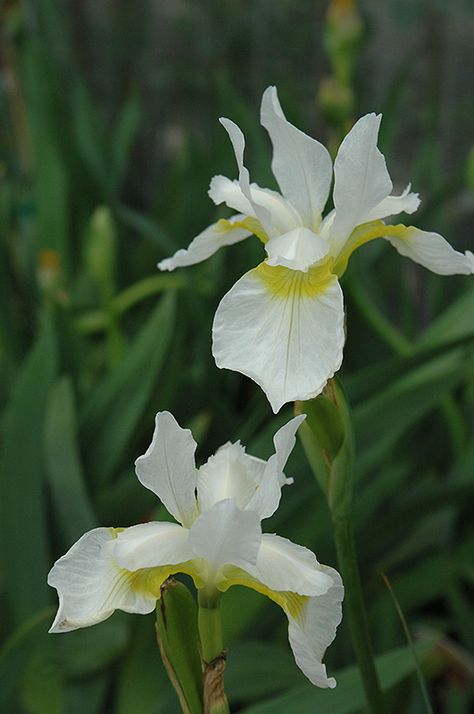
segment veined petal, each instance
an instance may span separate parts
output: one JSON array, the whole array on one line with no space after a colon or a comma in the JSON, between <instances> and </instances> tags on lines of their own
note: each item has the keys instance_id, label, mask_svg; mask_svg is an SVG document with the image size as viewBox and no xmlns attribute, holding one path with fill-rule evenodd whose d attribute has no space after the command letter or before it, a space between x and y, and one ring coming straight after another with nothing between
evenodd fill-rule
<instances>
[{"instance_id":1,"label":"veined petal","mask_svg":"<svg viewBox=\"0 0 474 714\"><path fill-rule=\"evenodd\" d=\"M197 446L189 429L182 429L177 423L172 414L166 411L157 413L155 420L155 428L151 444L144 455L140 456L135 463L137 476L141 483L157 495L175 519L185 526L190 526L197 514L195 491L197 483L197 470L195 466L194 453Z\"/></svg>"},{"instance_id":2,"label":"veined petal","mask_svg":"<svg viewBox=\"0 0 474 714\"><path fill-rule=\"evenodd\" d=\"M262 188L255 184L250 184L249 174L243 162L243 156L245 145L245 139L239 127L229 119L221 118L220 121L228 133L233 146L239 171L239 184L242 194L253 209L251 214L257 218L269 236L277 235L302 225L302 220L295 208L282 196L274 191ZM223 183L221 179L221 191ZM226 190L229 191L229 185Z\"/></svg>"},{"instance_id":3,"label":"veined petal","mask_svg":"<svg viewBox=\"0 0 474 714\"><path fill-rule=\"evenodd\" d=\"M299 415L291 420L277 431L274 437L275 452L264 465L258 488L248 503L247 508L256 511L262 519L269 517L277 510L280 501L282 485L292 483L292 479L285 476L284 471L287 461L294 447L296 439L295 434L306 415Z\"/></svg>"},{"instance_id":4,"label":"veined petal","mask_svg":"<svg viewBox=\"0 0 474 714\"><path fill-rule=\"evenodd\" d=\"M193 239L187 249L180 249L171 257L163 260L158 264L158 268L163 271L166 270L171 271L177 268L196 264L205 260L211 256L223 246L228 246L241 241L251 235L251 232L245 229L240 225L234 225L246 217L242 215L231 216L230 220L222 219L211 225Z\"/></svg>"},{"instance_id":5,"label":"veined petal","mask_svg":"<svg viewBox=\"0 0 474 714\"><path fill-rule=\"evenodd\" d=\"M280 591L290 591L300 595L314 596L323 594L331 588L333 583L332 577L326 573L327 569L319 564L314 553L302 546L296 544L285 538L272 534L263 534L256 564L249 570L250 574L271 590Z\"/></svg>"},{"instance_id":6,"label":"veined petal","mask_svg":"<svg viewBox=\"0 0 474 714\"><path fill-rule=\"evenodd\" d=\"M115 559L114 550L119 529L107 528L98 528L84 534L54 565L48 576L48 584L58 590L59 602L59 609L49 632L64 632L95 624L108 618L116 609L143 614L153 611L157 600L160 596L160 586L170 574L169 568L157 568L143 571L131 572L119 566Z\"/></svg>"},{"instance_id":7,"label":"veined petal","mask_svg":"<svg viewBox=\"0 0 474 714\"><path fill-rule=\"evenodd\" d=\"M252 511L239 510L234 501L230 499L218 502L199 516L190 529L190 543L196 557L205 559L209 567L209 577L215 576L223 565L230 564L243 568L251 567L256 561L262 535L258 515Z\"/></svg>"},{"instance_id":8,"label":"veined petal","mask_svg":"<svg viewBox=\"0 0 474 714\"><path fill-rule=\"evenodd\" d=\"M271 267L263 263L243 276L223 298L216 312L213 327L213 353L218 367L232 369L250 377L262 387L275 413L288 401L309 399L320 393L327 381L340 368L344 338L344 319L342 291L328 264L310 269L307 273L280 267Z\"/></svg>"},{"instance_id":9,"label":"veined petal","mask_svg":"<svg viewBox=\"0 0 474 714\"><path fill-rule=\"evenodd\" d=\"M300 614L296 618L288 614L289 628L288 634L290 643L296 662L302 671L314 685L325 688L334 688L336 684L335 678L327 676L326 667L322 662L326 649L334 640L337 628L342 618L342 602L344 594L344 590L340 576L334 569L325 567L326 574L332 577L333 585L322 595L308 598Z\"/></svg>"},{"instance_id":10,"label":"veined petal","mask_svg":"<svg viewBox=\"0 0 474 714\"><path fill-rule=\"evenodd\" d=\"M335 217L331 227L331 242L333 246L332 254L336 256L347 238L356 226L366 222L371 211L389 195L392 189L392 183L385 164L385 159L377 147L377 140L381 117L372 113L359 119L341 143L335 162L335 180L334 195Z\"/></svg>"},{"instance_id":11,"label":"veined petal","mask_svg":"<svg viewBox=\"0 0 474 714\"><path fill-rule=\"evenodd\" d=\"M376 207L372 209L364 219L365 222L377 220L389 217L403 212L409 214L414 213L418 208L420 204L419 194L411 192L411 184L409 184L399 196L390 195L383 199Z\"/></svg>"},{"instance_id":12,"label":"veined petal","mask_svg":"<svg viewBox=\"0 0 474 714\"><path fill-rule=\"evenodd\" d=\"M261 123L268 130L273 146L272 169L284 196L293 204L300 214L306 227L314 230L318 228L322 211L327 200L332 176L332 162L328 152L324 146L289 123L283 113L275 87L268 87L263 94L261 109Z\"/></svg>"},{"instance_id":13,"label":"veined petal","mask_svg":"<svg viewBox=\"0 0 474 714\"><path fill-rule=\"evenodd\" d=\"M199 470L197 491L198 495L198 506L201 513L208 509L216 503L228 499L233 499L239 509L244 510L254 494L260 482L265 467L265 463L246 454L245 448L238 442L233 444L228 443L220 447Z\"/></svg>"},{"instance_id":14,"label":"veined petal","mask_svg":"<svg viewBox=\"0 0 474 714\"><path fill-rule=\"evenodd\" d=\"M402 255L410 258L417 263L434 272L441 275L466 274L474 274L474 255L470 250L463 253L457 251L439 234L432 232L424 231L414 227L396 226L387 226L389 230L395 228L398 232L393 231L391 235L384 236L396 249Z\"/></svg>"},{"instance_id":15,"label":"veined petal","mask_svg":"<svg viewBox=\"0 0 474 714\"><path fill-rule=\"evenodd\" d=\"M327 676L326 669L322 661L325 651L334 639L337 627L342 619L342 602L344 591L339 574L332 568L317 564L321 575L326 576L327 580L319 583L320 594L311 596L299 594L293 590L281 590L271 589L253 574L257 568L251 568L246 572L239 568L226 567L221 570L221 578L217 585L219 590L225 591L234 584L249 587L265 595L277 603L286 613L289 623L288 637L297 664L312 683L323 688L333 688L336 684L334 679ZM309 559L299 553L297 557L302 560L302 570L296 578L301 588L310 589L316 585L303 581L311 570ZM271 569L271 560L275 561L274 557L265 555L262 560L268 560L267 567L262 567L262 575L271 578L280 578L280 584L286 583L284 574L272 574ZM288 564L288 558L278 558L280 567Z\"/></svg>"},{"instance_id":16,"label":"veined petal","mask_svg":"<svg viewBox=\"0 0 474 714\"><path fill-rule=\"evenodd\" d=\"M193 559L194 555L189 543L189 530L173 523L163 522L149 522L130 527L118 534L114 551L116 561L122 567L130 571L161 566L175 565Z\"/></svg>"}]
</instances>

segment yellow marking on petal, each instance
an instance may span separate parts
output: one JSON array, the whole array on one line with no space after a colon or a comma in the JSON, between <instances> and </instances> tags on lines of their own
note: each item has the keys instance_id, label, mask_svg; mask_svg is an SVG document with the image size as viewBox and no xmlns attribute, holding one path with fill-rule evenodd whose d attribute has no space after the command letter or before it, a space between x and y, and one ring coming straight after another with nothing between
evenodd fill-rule
<instances>
[{"instance_id":1,"label":"yellow marking on petal","mask_svg":"<svg viewBox=\"0 0 474 714\"><path fill-rule=\"evenodd\" d=\"M111 534L114 539L117 538L120 533L126 530L126 528L124 527L110 527L109 530Z\"/></svg>"},{"instance_id":2,"label":"yellow marking on petal","mask_svg":"<svg viewBox=\"0 0 474 714\"><path fill-rule=\"evenodd\" d=\"M270 293L274 296L280 298L313 298L325 292L329 286L337 279L332 271L333 267L333 259L329 258L320 265L311 268L306 272L296 270L292 270L283 266L270 266L264 262L259 265L256 270L258 275Z\"/></svg>"},{"instance_id":3,"label":"yellow marking on petal","mask_svg":"<svg viewBox=\"0 0 474 714\"><path fill-rule=\"evenodd\" d=\"M160 598L161 593L160 588L164 581L171 575L179 573L187 574L191 576L197 588L205 586L205 565L200 558L177 564L160 566L153 568L144 568L134 571L130 571L124 568L117 566L121 583L125 581L131 590L138 594ZM115 528L111 527L109 530L113 538L117 538L119 534L127 529L121 527Z\"/></svg>"},{"instance_id":4,"label":"yellow marking on petal","mask_svg":"<svg viewBox=\"0 0 474 714\"><path fill-rule=\"evenodd\" d=\"M287 615L300 622L304 609L309 597L290 591L276 591L271 589L249 574L245 571L237 567L231 566L227 566L221 570L222 578L216 584L217 589L224 592L234 585L239 585L248 587L268 597L281 607Z\"/></svg>"},{"instance_id":5,"label":"yellow marking on petal","mask_svg":"<svg viewBox=\"0 0 474 714\"><path fill-rule=\"evenodd\" d=\"M264 245L269 239L259 220L253 217L248 216L240 221L230 221L226 219L220 219L217 224L221 230L229 230L236 227L239 227L252 233L258 237Z\"/></svg>"},{"instance_id":6,"label":"yellow marking on petal","mask_svg":"<svg viewBox=\"0 0 474 714\"><path fill-rule=\"evenodd\" d=\"M363 224L355 228L349 237L343 249L337 258L334 265L334 273L339 277L345 272L350 257L354 251L362 245L377 238L392 236L403 238L408 238L410 234L410 227L407 227L402 224L392 225L387 225L379 220Z\"/></svg>"},{"instance_id":7,"label":"yellow marking on petal","mask_svg":"<svg viewBox=\"0 0 474 714\"><path fill-rule=\"evenodd\" d=\"M148 595L158 598L160 597L160 588L164 581L175 571L177 566L162 566L155 568L149 568L137 570L132 572L125 569L121 569L122 576L127 579L130 589L137 594Z\"/></svg>"}]
</instances>

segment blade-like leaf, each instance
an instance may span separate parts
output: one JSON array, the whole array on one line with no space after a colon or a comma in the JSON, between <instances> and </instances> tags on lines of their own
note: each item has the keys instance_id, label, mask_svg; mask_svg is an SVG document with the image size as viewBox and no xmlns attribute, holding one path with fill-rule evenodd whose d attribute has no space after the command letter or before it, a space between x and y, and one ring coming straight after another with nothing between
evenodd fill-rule
<instances>
[{"instance_id":1,"label":"blade-like leaf","mask_svg":"<svg viewBox=\"0 0 474 714\"><path fill-rule=\"evenodd\" d=\"M94 448L88 453L88 466L93 474L98 476L102 482L108 477L119 461L147 404L151 400L158 375L165 359L173 329L175 313L175 297L171 293L163 298L130 347L122 363L105 378L85 406L81 419L82 433L85 443L94 443Z\"/></svg>"},{"instance_id":2,"label":"blade-like leaf","mask_svg":"<svg viewBox=\"0 0 474 714\"><path fill-rule=\"evenodd\" d=\"M50 602L52 593L46 584L46 576L50 566L48 550L43 478L44 474L43 451L44 414L49 394L57 370L56 341L52 313L45 311L43 315L37 340L21 371L5 415L3 434L3 443L0 459L2 477L0 481L0 545L8 605L14 622L18 623Z\"/></svg>"},{"instance_id":3,"label":"blade-like leaf","mask_svg":"<svg viewBox=\"0 0 474 714\"><path fill-rule=\"evenodd\" d=\"M65 543L69 545L76 541L82 534L98 525L96 517L88 496L77 444L77 428L73 389L69 378L62 378L54 386L51 392L46 415L45 434L45 457L47 473L52 493L56 516L60 524Z\"/></svg>"}]
</instances>

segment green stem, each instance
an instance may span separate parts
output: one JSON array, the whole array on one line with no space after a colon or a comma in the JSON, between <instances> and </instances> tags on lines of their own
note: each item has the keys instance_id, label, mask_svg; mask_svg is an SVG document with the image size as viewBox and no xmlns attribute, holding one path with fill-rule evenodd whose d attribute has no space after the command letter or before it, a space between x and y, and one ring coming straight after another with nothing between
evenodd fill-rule
<instances>
[{"instance_id":1,"label":"green stem","mask_svg":"<svg viewBox=\"0 0 474 714\"><path fill-rule=\"evenodd\" d=\"M354 485L354 461L355 441L350 407L341 384L335 379L329 381L321 394L313 400L295 404L295 413L306 413L306 420L300 430L300 436L310 465L318 482L326 496L331 513L333 532L341 574L345 588L345 610L349 623L352 642L360 670L370 714L383 714L385 708L373 656L358 566L352 523L352 497Z\"/></svg>"},{"instance_id":2,"label":"green stem","mask_svg":"<svg viewBox=\"0 0 474 714\"><path fill-rule=\"evenodd\" d=\"M220 593L210 595L203 590L198 590L198 625L201 643L202 657L205 663L211 662L222 655L223 648L222 629L222 625L219 607Z\"/></svg>"},{"instance_id":3,"label":"green stem","mask_svg":"<svg viewBox=\"0 0 474 714\"><path fill-rule=\"evenodd\" d=\"M209 592L203 589L198 591L198 626L201 645L201 651L204 668L204 685L203 690L204 708L204 714L229 714L229 708L224 688L225 652L223 648L222 625L219 607L220 595L218 591Z\"/></svg>"},{"instance_id":4,"label":"green stem","mask_svg":"<svg viewBox=\"0 0 474 714\"><path fill-rule=\"evenodd\" d=\"M345 588L345 606L348 616L352 641L359 667L367 699L368 711L372 714L382 714L385 710L383 698L375 666L362 590L351 518L349 514L338 516L333 513L333 530L339 565Z\"/></svg>"}]
</instances>

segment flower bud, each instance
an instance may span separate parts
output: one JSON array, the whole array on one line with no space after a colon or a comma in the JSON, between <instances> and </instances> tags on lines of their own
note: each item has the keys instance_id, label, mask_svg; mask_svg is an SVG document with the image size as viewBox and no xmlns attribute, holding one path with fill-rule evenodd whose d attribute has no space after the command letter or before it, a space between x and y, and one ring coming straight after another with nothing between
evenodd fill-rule
<instances>
[{"instance_id":1,"label":"flower bud","mask_svg":"<svg viewBox=\"0 0 474 714\"><path fill-rule=\"evenodd\" d=\"M334 515L341 515L347 512L351 505L354 443L354 439L348 402L340 384L334 379L330 379L322 392L316 399L295 403L296 413L306 413L307 417L300 427L299 433L309 462L316 478L327 498L329 506Z\"/></svg>"},{"instance_id":2,"label":"flower bud","mask_svg":"<svg viewBox=\"0 0 474 714\"><path fill-rule=\"evenodd\" d=\"M196 714L202 711L202 669L199 648L199 638L197 622L197 605L189 589L182 583L171 577L165 581L161 588L161 597L157 604L156 611L156 632L162 658L169 677L178 695L183 711L189 714Z\"/></svg>"},{"instance_id":3,"label":"flower bud","mask_svg":"<svg viewBox=\"0 0 474 714\"><path fill-rule=\"evenodd\" d=\"M99 206L94 212L90 220L87 238L85 259L88 272L96 284L104 301L108 301L113 295L115 291L116 253L116 237L114 221L109 208L104 206Z\"/></svg>"}]
</instances>

